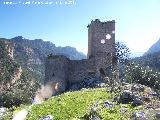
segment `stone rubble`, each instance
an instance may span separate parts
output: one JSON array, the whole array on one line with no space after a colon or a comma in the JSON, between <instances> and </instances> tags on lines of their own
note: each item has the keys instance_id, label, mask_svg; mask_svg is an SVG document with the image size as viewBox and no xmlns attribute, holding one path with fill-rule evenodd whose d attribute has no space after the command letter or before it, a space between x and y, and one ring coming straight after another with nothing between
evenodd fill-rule
<instances>
[{"instance_id":1,"label":"stone rubble","mask_svg":"<svg viewBox=\"0 0 160 120\"><path fill-rule=\"evenodd\" d=\"M114 107L114 103L108 102L110 101L105 101L104 104L105 108L109 109Z\"/></svg>"},{"instance_id":2,"label":"stone rubble","mask_svg":"<svg viewBox=\"0 0 160 120\"><path fill-rule=\"evenodd\" d=\"M44 117L39 119L40 120L53 120L53 116L52 115L48 115Z\"/></svg>"},{"instance_id":3,"label":"stone rubble","mask_svg":"<svg viewBox=\"0 0 160 120\"><path fill-rule=\"evenodd\" d=\"M132 115L132 120L146 120L146 117L144 112L134 112Z\"/></svg>"}]
</instances>

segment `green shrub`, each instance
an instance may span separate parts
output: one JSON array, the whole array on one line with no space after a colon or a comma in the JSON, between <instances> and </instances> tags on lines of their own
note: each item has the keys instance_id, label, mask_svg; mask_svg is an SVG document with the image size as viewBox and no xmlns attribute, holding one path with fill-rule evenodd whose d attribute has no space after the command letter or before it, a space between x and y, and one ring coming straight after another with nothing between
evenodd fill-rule
<instances>
[{"instance_id":1,"label":"green shrub","mask_svg":"<svg viewBox=\"0 0 160 120\"><path fill-rule=\"evenodd\" d=\"M155 89L159 89L160 91L160 72L155 71L148 67L143 67L138 64L135 64L134 63L130 64L130 65L126 67L125 76L127 81L131 83L139 83L150 87Z\"/></svg>"}]
</instances>

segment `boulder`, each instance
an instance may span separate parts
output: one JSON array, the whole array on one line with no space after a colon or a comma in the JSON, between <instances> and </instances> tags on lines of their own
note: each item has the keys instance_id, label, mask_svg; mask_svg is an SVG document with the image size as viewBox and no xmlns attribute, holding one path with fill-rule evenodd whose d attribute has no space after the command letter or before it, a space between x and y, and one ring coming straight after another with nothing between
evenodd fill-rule
<instances>
[{"instance_id":1,"label":"boulder","mask_svg":"<svg viewBox=\"0 0 160 120\"><path fill-rule=\"evenodd\" d=\"M122 114L128 111L128 108L126 108L122 107L121 109L120 107L120 111Z\"/></svg>"},{"instance_id":2,"label":"boulder","mask_svg":"<svg viewBox=\"0 0 160 120\"><path fill-rule=\"evenodd\" d=\"M40 120L53 120L53 116L52 115L48 115L44 117L39 119Z\"/></svg>"},{"instance_id":3,"label":"boulder","mask_svg":"<svg viewBox=\"0 0 160 120\"><path fill-rule=\"evenodd\" d=\"M138 106L143 105L143 101L139 98L135 98L134 100L133 98L133 101L131 105L135 107L136 106Z\"/></svg>"},{"instance_id":4,"label":"boulder","mask_svg":"<svg viewBox=\"0 0 160 120\"><path fill-rule=\"evenodd\" d=\"M114 103L112 103L108 101L104 102L104 104L105 108L109 109L114 107Z\"/></svg>"},{"instance_id":5,"label":"boulder","mask_svg":"<svg viewBox=\"0 0 160 120\"><path fill-rule=\"evenodd\" d=\"M134 112L132 115L132 120L146 120L146 116L144 112Z\"/></svg>"},{"instance_id":6,"label":"boulder","mask_svg":"<svg viewBox=\"0 0 160 120\"><path fill-rule=\"evenodd\" d=\"M157 112L155 116L157 118L155 119L160 119L160 112Z\"/></svg>"},{"instance_id":7,"label":"boulder","mask_svg":"<svg viewBox=\"0 0 160 120\"><path fill-rule=\"evenodd\" d=\"M144 86L140 84L134 84L133 86L132 84L131 91L133 91L144 92L145 86Z\"/></svg>"},{"instance_id":8,"label":"boulder","mask_svg":"<svg viewBox=\"0 0 160 120\"><path fill-rule=\"evenodd\" d=\"M134 95L130 92L132 91L126 90L120 95L119 102L123 104L127 104L133 101Z\"/></svg>"}]
</instances>

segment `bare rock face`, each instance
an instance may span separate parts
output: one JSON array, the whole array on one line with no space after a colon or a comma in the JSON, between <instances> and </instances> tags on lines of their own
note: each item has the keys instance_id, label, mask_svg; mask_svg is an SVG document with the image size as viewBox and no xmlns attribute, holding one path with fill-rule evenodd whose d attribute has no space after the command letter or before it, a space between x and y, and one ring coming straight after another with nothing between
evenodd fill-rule
<instances>
[{"instance_id":1,"label":"bare rock face","mask_svg":"<svg viewBox=\"0 0 160 120\"><path fill-rule=\"evenodd\" d=\"M9 59L13 59L13 53L14 49L13 45L15 45L9 42L5 41L5 48L7 52L9 57L11 58Z\"/></svg>"},{"instance_id":2,"label":"bare rock face","mask_svg":"<svg viewBox=\"0 0 160 120\"><path fill-rule=\"evenodd\" d=\"M22 68L20 66L15 72L12 78L11 83L13 84L18 80L20 79L22 72Z\"/></svg>"}]
</instances>

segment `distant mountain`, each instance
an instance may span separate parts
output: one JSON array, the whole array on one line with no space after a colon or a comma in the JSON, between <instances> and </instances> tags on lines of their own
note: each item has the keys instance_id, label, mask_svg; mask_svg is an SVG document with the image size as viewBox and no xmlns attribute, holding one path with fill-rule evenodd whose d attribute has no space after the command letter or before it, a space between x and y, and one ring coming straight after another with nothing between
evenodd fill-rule
<instances>
[{"instance_id":1,"label":"distant mountain","mask_svg":"<svg viewBox=\"0 0 160 120\"><path fill-rule=\"evenodd\" d=\"M132 59L134 62L140 64L142 66L148 66L155 70L156 70L160 71L160 38L156 43L151 46L147 52L142 55L144 56L137 57Z\"/></svg>"},{"instance_id":2,"label":"distant mountain","mask_svg":"<svg viewBox=\"0 0 160 120\"><path fill-rule=\"evenodd\" d=\"M77 60L84 59L87 57L82 53L78 52L75 48L67 46L68 47L57 47L51 42L41 40L43 39L38 39L32 40L26 39L21 36L18 36L11 39L0 38L0 41L7 41L10 45L10 46L13 50L13 56L15 60L18 64L22 66L22 69L26 69L30 76L39 81L43 82L44 74L45 65L44 67L45 60L46 56L52 53L54 55L64 55L73 60Z\"/></svg>"},{"instance_id":3,"label":"distant mountain","mask_svg":"<svg viewBox=\"0 0 160 120\"><path fill-rule=\"evenodd\" d=\"M154 44L153 44L145 54L150 54L155 52L159 52L160 50L160 39Z\"/></svg>"},{"instance_id":4,"label":"distant mountain","mask_svg":"<svg viewBox=\"0 0 160 120\"><path fill-rule=\"evenodd\" d=\"M152 68L153 69L160 71L160 51L158 52L156 52L148 54L143 55L143 56L132 59L134 62L139 64L143 66L148 66Z\"/></svg>"},{"instance_id":5,"label":"distant mountain","mask_svg":"<svg viewBox=\"0 0 160 120\"><path fill-rule=\"evenodd\" d=\"M29 48L32 48L36 53L40 55L40 54L47 55L53 53L51 54L59 55L63 55L61 54L68 56L70 59L75 60L85 59L87 57L82 53L77 51L76 48L70 47L71 46L61 47L56 47L52 42L46 41L41 40L43 39L38 39L32 40L26 39L21 36L20 36L13 38L9 40L10 42L15 43L18 48L18 52L21 48L25 48L23 50L28 47ZM30 49L26 49L28 50Z\"/></svg>"}]
</instances>

